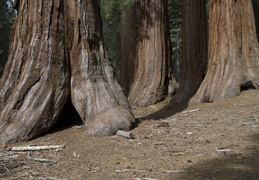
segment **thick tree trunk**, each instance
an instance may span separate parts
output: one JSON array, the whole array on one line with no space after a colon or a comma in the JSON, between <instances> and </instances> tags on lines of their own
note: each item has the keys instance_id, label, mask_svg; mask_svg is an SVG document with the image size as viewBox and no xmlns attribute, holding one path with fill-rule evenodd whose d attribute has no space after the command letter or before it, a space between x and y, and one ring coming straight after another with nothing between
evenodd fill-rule
<instances>
[{"instance_id":1,"label":"thick tree trunk","mask_svg":"<svg viewBox=\"0 0 259 180\"><path fill-rule=\"evenodd\" d=\"M103 45L103 41L101 23L98 1L94 0L87 0L79 2L75 0L66 1L65 11L66 13L66 41L68 42L67 47L71 64L71 88L72 102L85 124L87 134L96 135L111 135L119 129L128 129L134 120L129 107L125 96L115 77L113 69L109 60L106 50Z\"/></svg>"},{"instance_id":2,"label":"thick tree trunk","mask_svg":"<svg viewBox=\"0 0 259 180\"><path fill-rule=\"evenodd\" d=\"M180 103L188 101L196 92L200 85L204 77L206 72L207 52L207 47L206 14L206 1L202 0L183 0L183 8L182 15L183 19L182 26L182 54L180 86L175 96L171 101L171 103Z\"/></svg>"},{"instance_id":3,"label":"thick tree trunk","mask_svg":"<svg viewBox=\"0 0 259 180\"><path fill-rule=\"evenodd\" d=\"M135 67L134 83L133 84L128 98L131 105L136 106L142 107L147 106L153 104L162 100L167 96L168 92L169 82L171 78L170 75L170 64L169 66L170 58L170 44L168 26L168 21L166 8L167 2L166 0L140 0L138 4L137 11L137 17L139 21L137 25L138 29L137 36Z\"/></svg>"},{"instance_id":4,"label":"thick tree trunk","mask_svg":"<svg viewBox=\"0 0 259 180\"><path fill-rule=\"evenodd\" d=\"M128 97L131 88L134 81L134 73L135 67L136 61L135 63L136 57L136 46L137 28L136 7L136 3L132 4L134 5L129 5L125 11L125 15L123 16L122 17L121 24L120 28L121 28L121 37L120 65L120 79L119 81L124 90L125 93Z\"/></svg>"},{"instance_id":5,"label":"thick tree trunk","mask_svg":"<svg viewBox=\"0 0 259 180\"><path fill-rule=\"evenodd\" d=\"M114 76L113 71L103 46L102 37L101 25L97 0L86 0L80 1L72 0L68 1L60 0L50 0L42 2L20 0L17 6L18 10L18 15L13 33L13 39L11 43L10 55L8 61L4 74L0 82L0 96L1 100L0 109L1 113L0 118L0 143L4 144L12 142L23 141L28 140L35 137L51 128L58 118L60 113L71 93L72 102L85 124L87 134L102 135L108 135L113 133L119 129L128 129L134 120L122 90Z\"/></svg>"},{"instance_id":6,"label":"thick tree trunk","mask_svg":"<svg viewBox=\"0 0 259 180\"><path fill-rule=\"evenodd\" d=\"M231 1L233 0L215 1L211 0L210 3L209 49L209 61L207 74L204 80L196 94L191 100L191 104L203 102L211 102L225 99L239 95L241 91L251 88L255 89L259 89L259 64L258 57L259 53L258 48L258 44L256 36L255 24L252 4L251 0L244 1L242 0Z\"/></svg>"},{"instance_id":7,"label":"thick tree trunk","mask_svg":"<svg viewBox=\"0 0 259 180\"><path fill-rule=\"evenodd\" d=\"M28 140L49 129L56 121L67 99L69 92L68 65L65 57L64 44L64 20L62 12L59 11L60 5L59 1L50 0L48 1L30 1L20 0L18 11L18 15L15 23L11 41L9 58L0 82L0 96L1 100L0 105L0 143L7 143Z\"/></svg>"}]
</instances>

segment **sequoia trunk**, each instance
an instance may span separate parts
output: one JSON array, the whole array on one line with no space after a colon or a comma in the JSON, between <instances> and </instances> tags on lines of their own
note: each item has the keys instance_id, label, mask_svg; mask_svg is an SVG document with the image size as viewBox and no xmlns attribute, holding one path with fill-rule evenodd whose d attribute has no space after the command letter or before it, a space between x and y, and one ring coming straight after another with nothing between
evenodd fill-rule
<instances>
[{"instance_id":1,"label":"sequoia trunk","mask_svg":"<svg viewBox=\"0 0 259 180\"><path fill-rule=\"evenodd\" d=\"M98 1L94 0L85 0L81 1L71 0L68 1L60 0L34 1L17 0L14 5L18 10L17 18L12 35L12 39L9 58L2 78L0 82L0 109L1 113L0 118L0 143L4 144L12 142L23 141L28 140L35 137L51 128L58 118L71 92L71 98L74 106L81 117L85 124L87 134L98 135L108 135L113 133L119 129L128 129L134 120L125 97L115 77L103 44L100 17L99 12Z\"/></svg>"},{"instance_id":2,"label":"sequoia trunk","mask_svg":"<svg viewBox=\"0 0 259 180\"><path fill-rule=\"evenodd\" d=\"M230 0L218 1L211 0L210 3L209 48L209 58L208 71L204 80L196 94L192 99L191 104L203 102L211 102L225 99L239 95L242 90L251 89L259 89L259 64L258 57L259 53L258 48L258 43L256 35L254 15L251 0L238 0L234 1Z\"/></svg>"},{"instance_id":3,"label":"sequoia trunk","mask_svg":"<svg viewBox=\"0 0 259 180\"><path fill-rule=\"evenodd\" d=\"M183 0L183 10L182 15L183 19L182 26L182 54L180 86L175 96L171 101L171 103L181 103L186 101L190 99L196 92L204 77L206 72L207 52L207 42L206 19L206 1L202 0Z\"/></svg>"},{"instance_id":4,"label":"sequoia trunk","mask_svg":"<svg viewBox=\"0 0 259 180\"><path fill-rule=\"evenodd\" d=\"M131 88L134 81L134 75L135 67L136 61L135 63L136 57L136 45L137 29L136 7L136 3L133 4L128 6L125 11L125 15L123 16L122 17L121 24L120 29L121 27L121 40L120 63L120 81L119 81L124 90L125 93L128 97Z\"/></svg>"},{"instance_id":5,"label":"sequoia trunk","mask_svg":"<svg viewBox=\"0 0 259 180\"><path fill-rule=\"evenodd\" d=\"M71 67L71 90L72 102L75 108L84 122L86 129L86 133L92 135L111 135L119 129L128 129L134 120L127 102L126 97L123 93L121 87L118 83L105 48L104 49L100 16L99 11L99 1L93 0L86 0L79 2L76 0L65 1L66 23L66 32L67 50L68 50Z\"/></svg>"},{"instance_id":6,"label":"sequoia trunk","mask_svg":"<svg viewBox=\"0 0 259 180\"><path fill-rule=\"evenodd\" d=\"M19 0L18 13L11 36L12 38L10 48L10 52L7 64L5 67L4 73L0 81L0 96L1 100L0 105L0 143L7 143L27 140L36 136L49 129L56 121L69 95L69 80L68 65L64 48L64 18L63 13L59 10L61 5L59 1L52 0L44 1L31 1Z\"/></svg>"},{"instance_id":7,"label":"sequoia trunk","mask_svg":"<svg viewBox=\"0 0 259 180\"><path fill-rule=\"evenodd\" d=\"M135 70L134 81L128 98L131 105L136 106L142 107L147 106L153 104L162 100L166 97L168 93L169 81L171 80L170 67L169 63L170 61L170 46L168 26L168 21L167 12L166 8L167 2L166 0L139 0L137 7L137 14L136 16L138 20L137 29L137 39L135 65Z\"/></svg>"}]
</instances>

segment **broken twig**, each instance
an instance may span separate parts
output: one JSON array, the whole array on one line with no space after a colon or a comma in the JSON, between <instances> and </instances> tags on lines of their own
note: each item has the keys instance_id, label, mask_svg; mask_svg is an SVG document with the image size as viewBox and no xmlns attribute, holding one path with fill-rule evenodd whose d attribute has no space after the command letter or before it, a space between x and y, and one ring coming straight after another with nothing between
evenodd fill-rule
<instances>
[{"instance_id":1,"label":"broken twig","mask_svg":"<svg viewBox=\"0 0 259 180\"><path fill-rule=\"evenodd\" d=\"M193 112L200 111L200 109L194 109L192 110L182 112L185 113L189 113Z\"/></svg>"}]
</instances>

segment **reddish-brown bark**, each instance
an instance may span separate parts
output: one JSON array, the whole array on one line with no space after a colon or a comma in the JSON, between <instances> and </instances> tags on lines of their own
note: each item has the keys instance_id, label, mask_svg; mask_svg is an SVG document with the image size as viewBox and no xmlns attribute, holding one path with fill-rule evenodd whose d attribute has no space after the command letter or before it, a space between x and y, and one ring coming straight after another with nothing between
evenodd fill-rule
<instances>
[{"instance_id":1,"label":"reddish-brown bark","mask_svg":"<svg viewBox=\"0 0 259 180\"><path fill-rule=\"evenodd\" d=\"M209 48L209 53L208 70L205 78L195 96L191 99L191 104L203 102L212 102L225 99L239 95L241 91L250 88L255 89L259 89L259 60L258 62L259 55L258 42L256 36L255 23L252 5L252 1L250 0L245 1L241 0L232 1L232 0L217 1L211 0L210 3Z\"/></svg>"},{"instance_id":2,"label":"reddish-brown bark","mask_svg":"<svg viewBox=\"0 0 259 180\"><path fill-rule=\"evenodd\" d=\"M182 25L182 51L180 87L174 97L171 101L171 104L177 103L176 104L188 101L196 92L200 85L204 77L206 72L207 52L207 42L206 19L206 1L202 0L183 0L183 5L182 16L183 20Z\"/></svg>"},{"instance_id":3,"label":"reddish-brown bark","mask_svg":"<svg viewBox=\"0 0 259 180\"><path fill-rule=\"evenodd\" d=\"M125 11L121 21L120 32L121 43L120 52L120 72L119 81L124 90L125 93L128 97L131 88L134 81L134 77L136 54L136 47L137 27L136 8L136 3L133 4L128 6Z\"/></svg>"},{"instance_id":4,"label":"reddish-brown bark","mask_svg":"<svg viewBox=\"0 0 259 180\"><path fill-rule=\"evenodd\" d=\"M113 133L119 129L128 129L134 120L132 116L125 96L114 75L113 70L103 45L101 26L98 3L96 0L85 0L81 1L71 0L67 1L63 0L31 1L20 0L15 2L15 7L19 10L12 34L12 39L8 61L3 75L0 81L0 143L4 144L13 142L29 140L46 131L54 125L71 93L72 103L85 124L86 134L99 135L108 135Z\"/></svg>"},{"instance_id":5,"label":"reddish-brown bark","mask_svg":"<svg viewBox=\"0 0 259 180\"><path fill-rule=\"evenodd\" d=\"M172 79L170 71L170 52L168 26L168 21L166 7L167 0L141 0L138 2L136 16L138 19L137 29L135 67L134 81L128 98L131 106L137 106L141 107L146 106L153 104L162 100L166 97L168 93L169 85Z\"/></svg>"},{"instance_id":6,"label":"reddish-brown bark","mask_svg":"<svg viewBox=\"0 0 259 180\"><path fill-rule=\"evenodd\" d=\"M19 0L18 14L12 34L9 58L2 77L0 81L0 96L1 100L0 105L0 142L5 143L28 140L49 129L54 124L60 113L66 101L69 94L68 64L65 57L64 32L64 17L59 10L60 5L59 1L50 0L48 1L25 1Z\"/></svg>"}]
</instances>

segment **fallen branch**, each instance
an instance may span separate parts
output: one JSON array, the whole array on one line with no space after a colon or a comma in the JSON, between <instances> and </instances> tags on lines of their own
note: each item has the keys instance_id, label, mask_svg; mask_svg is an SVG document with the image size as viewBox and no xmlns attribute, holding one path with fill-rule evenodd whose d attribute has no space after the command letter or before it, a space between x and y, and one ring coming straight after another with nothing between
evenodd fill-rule
<instances>
[{"instance_id":1,"label":"fallen branch","mask_svg":"<svg viewBox=\"0 0 259 180\"><path fill-rule=\"evenodd\" d=\"M134 139L134 137L132 133L120 130L119 129L116 133L117 135L130 139Z\"/></svg>"},{"instance_id":2,"label":"fallen branch","mask_svg":"<svg viewBox=\"0 0 259 180\"><path fill-rule=\"evenodd\" d=\"M24 146L12 147L11 150L14 151L33 151L48 150L60 150L66 147L63 145L51 145L43 146L27 145L29 146Z\"/></svg>"},{"instance_id":3,"label":"fallen branch","mask_svg":"<svg viewBox=\"0 0 259 180\"><path fill-rule=\"evenodd\" d=\"M189 113L193 112L200 111L200 109L194 109L192 110L182 112L185 113Z\"/></svg>"},{"instance_id":4,"label":"fallen branch","mask_svg":"<svg viewBox=\"0 0 259 180\"><path fill-rule=\"evenodd\" d=\"M164 173L183 173L187 171L185 170L182 170L178 171L164 171Z\"/></svg>"},{"instance_id":5,"label":"fallen branch","mask_svg":"<svg viewBox=\"0 0 259 180\"><path fill-rule=\"evenodd\" d=\"M124 169L122 170L115 170L115 173L121 173L130 172L132 170L128 169Z\"/></svg>"},{"instance_id":6,"label":"fallen branch","mask_svg":"<svg viewBox=\"0 0 259 180\"><path fill-rule=\"evenodd\" d=\"M33 158L29 157L29 159L30 159L37 162L46 163L51 163L56 164L57 162L58 161L48 159L38 158Z\"/></svg>"}]
</instances>

